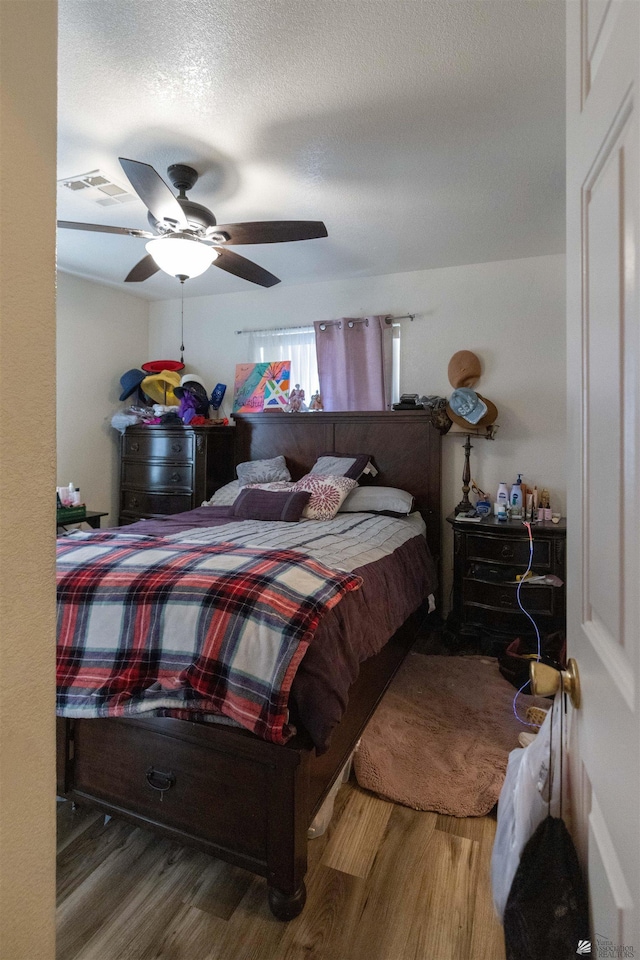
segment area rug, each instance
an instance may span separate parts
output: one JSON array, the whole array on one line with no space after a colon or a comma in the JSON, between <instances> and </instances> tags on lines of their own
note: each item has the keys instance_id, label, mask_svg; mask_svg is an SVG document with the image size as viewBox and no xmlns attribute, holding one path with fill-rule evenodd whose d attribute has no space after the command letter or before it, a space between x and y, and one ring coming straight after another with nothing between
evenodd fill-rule
<instances>
[{"instance_id":1,"label":"area rug","mask_svg":"<svg viewBox=\"0 0 640 960\"><path fill-rule=\"evenodd\" d=\"M418 810L427 810L458 817L481 816L489 812L497 802L505 774L509 752L518 746L518 735L523 731L531 732L532 728L519 722L513 712L514 687L501 676L496 659L479 656L434 656L412 653L407 658L388 689L364 733L354 758L356 778L360 785L384 798ZM518 695L518 714L524 719L527 707L532 705L548 707L550 701L531 696Z\"/></svg>"}]
</instances>

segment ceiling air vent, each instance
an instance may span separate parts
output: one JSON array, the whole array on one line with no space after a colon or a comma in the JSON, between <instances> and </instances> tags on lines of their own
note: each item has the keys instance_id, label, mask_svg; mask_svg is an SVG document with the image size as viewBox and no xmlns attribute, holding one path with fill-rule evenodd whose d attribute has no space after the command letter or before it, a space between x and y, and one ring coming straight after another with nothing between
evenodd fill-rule
<instances>
[{"instance_id":1,"label":"ceiling air vent","mask_svg":"<svg viewBox=\"0 0 640 960\"><path fill-rule=\"evenodd\" d=\"M136 199L136 195L132 193L120 184L112 180L99 170L94 170L87 173L59 180L58 185L78 194L82 193L86 199L103 206L110 206L129 202Z\"/></svg>"}]
</instances>

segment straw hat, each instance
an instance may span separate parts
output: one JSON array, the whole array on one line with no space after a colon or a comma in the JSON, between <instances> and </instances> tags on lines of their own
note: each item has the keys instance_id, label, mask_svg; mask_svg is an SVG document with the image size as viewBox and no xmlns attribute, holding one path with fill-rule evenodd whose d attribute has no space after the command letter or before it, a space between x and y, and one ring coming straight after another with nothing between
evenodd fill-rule
<instances>
[{"instance_id":1,"label":"straw hat","mask_svg":"<svg viewBox=\"0 0 640 960\"><path fill-rule=\"evenodd\" d=\"M466 387L473 387L478 380L481 374L481 366L479 358L473 352L466 350L456 352L451 358L448 367L448 378L451 386L455 388Z\"/></svg>"}]
</instances>

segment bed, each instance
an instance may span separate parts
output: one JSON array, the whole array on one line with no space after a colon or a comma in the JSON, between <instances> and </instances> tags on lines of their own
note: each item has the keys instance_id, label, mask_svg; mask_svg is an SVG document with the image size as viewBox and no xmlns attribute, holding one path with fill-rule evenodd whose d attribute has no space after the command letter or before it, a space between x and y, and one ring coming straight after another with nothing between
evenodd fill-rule
<instances>
[{"instance_id":1,"label":"bed","mask_svg":"<svg viewBox=\"0 0 640 960\"><path fill-rule=\"evenodd\" d=\"M411 601L414 609L372 655L351 665L339 723L334 710L324 727L314 728L314 716L305 710L307 682L315 670L324 669L333 656L323 639L323 623L337 617L361 619L364 589L372 598L381 583L365 578L361 590L348 591L324 617L295 675L290 693L290 709L296 731L293 736L269 739L234 724L204 722L210 718L193 714L197 719L177 719L184 714L57 718L57 769L59 794L79 803L89 803L116 817L125 819L266 877L270 910L281 920L290 920L304 908L308 829L351 754L369 718L411 646L428 612L427 587ZM413 495L436 567L440 558L440 438L425 411L396 411L387 413L285 414L277 412L237 417L235 459L237 464L283 455L294 480L306 475L321 454L350 451L368 453L379 472L372 483L402 489ZM163 538L168 544L200 537L195 520L182 513L164 521ZM157 536L159 532L143 523L124 530ZM360 514L351 514L351 521L359 523Z\"/></svg>"}]
</instances>

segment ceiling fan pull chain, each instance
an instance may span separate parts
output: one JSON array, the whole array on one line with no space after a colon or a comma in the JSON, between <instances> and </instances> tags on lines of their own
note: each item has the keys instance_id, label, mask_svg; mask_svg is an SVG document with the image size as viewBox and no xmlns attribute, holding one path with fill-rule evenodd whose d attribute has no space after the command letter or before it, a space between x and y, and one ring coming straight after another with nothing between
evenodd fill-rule
<instances>
[{"instance_id":1,"label":"ceiling fan pull chain","mask_svg":"<svg viewBox=\"0 0 640 960\"><path fill-rule=\"evenodd\" d=\"M180 280L181 286L181 335L180 356L180 360L182 364L184 361L184 293L184 279Z\"/></svg>"}]
</instances>

